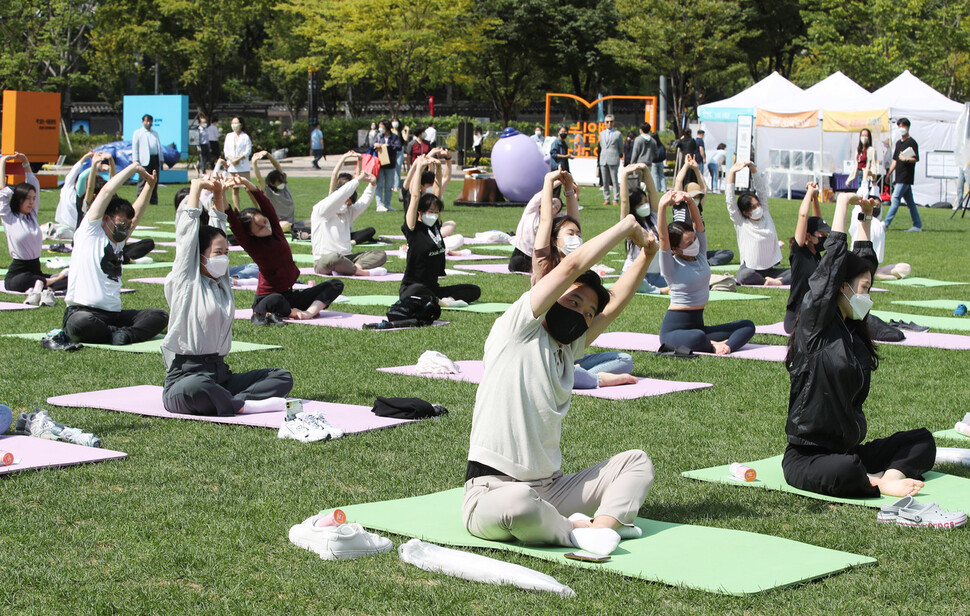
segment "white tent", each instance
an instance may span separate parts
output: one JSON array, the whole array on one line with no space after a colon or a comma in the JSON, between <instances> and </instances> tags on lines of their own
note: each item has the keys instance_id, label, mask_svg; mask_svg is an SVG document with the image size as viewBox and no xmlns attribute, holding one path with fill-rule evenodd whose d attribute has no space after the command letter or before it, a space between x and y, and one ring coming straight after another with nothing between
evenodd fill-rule
<instances>
[{"instance_id":1,"label":"white tent","mask_svg":"<svg viewBox=\"0 0 970 616\"><path fill-rule=\"evenodd\" d=\"M899 138L895 124L900 117L906 117L912 122L910 133L919 145L920 159L916 167L916 177L913 190L916 203L929 204L942 200L952 201L955 191L954 181L947 181L941 189L941 180L926 177L928 154L933 151L953 151L956 123L965 106L947 98L906 70L886 85L872 93L870 106L878 104L889 109L893 133L893 142Z\"/></svg>"}]
</instances>

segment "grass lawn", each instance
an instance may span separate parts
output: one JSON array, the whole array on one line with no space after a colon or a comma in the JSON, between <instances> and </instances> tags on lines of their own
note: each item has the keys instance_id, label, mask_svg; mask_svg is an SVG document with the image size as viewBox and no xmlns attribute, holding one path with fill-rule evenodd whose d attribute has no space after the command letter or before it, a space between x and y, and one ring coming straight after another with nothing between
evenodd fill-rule
<instances>
[{"instance_id":1,"label":"grass lawn","mask_svg":"<svg viewBox=\"0 0 970 616\"><path fill-rule=\"evenodd\" d=\"M107 448L128 452L127 460L16 474L0 479L0 602L6 614L75 613L129 613L566 614L782 614L965 613L970 591L970 531L932 532L877 525L873 509L836 505L787 494L691 481L679 475L685 470L777 455L784 450L789 377L782 363L706 358L678 361L635 352L635 373L647 377L713 382L713 388L629 402L575 397L563 431L564 472L572 472L630 448L644 448L657 467L656 483L639 515L659 520L747 530L874 557L878 564L799 586L748 597L728 597L645 582L496 551L486 554L548 573L578 592L576 600L477 584L425 572L401 562L395 553L355 561L327 562L288 543L287 528L324 508L413 496L462 485L476 385L379 373L377 367L414 363L422 351L433 348L456 360L480 358L494 315L448 311L449 326L388 333L293 325L267 329L236 321L234 340L283 345L284 349L229 356L235 371L281 366L295 374L295 397L370 405L378 395L418 396L451 409L447 417L312 445L280 440L272 430L160 419L90 409L51 409L56 420L99 434ZM866 408L871 438L922 425L934 431L952 426L966 411L969 353L885 345ZM47 396L164 381L162 357L88 349L72 354L46 352L34 341L0 338L0 400L20 411L43 405ZM949 220L949 210L922 210L925 233L903 233L910 217L904 207L888 236L888 259L912 263L914 275L970 282L965 255L970 219ZM787 293L769 290L767 301L711 303L705 318L712 323L747 317L762 325L782 320ZM443 217L457 220L461 232L516 228L518 208L447 207ZM0 333L39 332L61 326L63 299L56 308L0 313ZM657 333L667 302L636 297L611 330ZM482 302L514 302L528 287L528 277L479 273L456 280L483 286ZM886 293L874 293L875 309L892 310L891 300L970 299L970 286L929 289L894 286ZM582 188L584 235L588 238L615 222L618 209L602 206L598 188ZM710 248L737 248L721 195L711 195L706 211ZM327 179L289 179L301 219L325 191ZM123 296L125 308L165 307L162 285L125 283L139 292ZM174 220L174 186L165 186L144 220L149 225ZM782 239L793 231L798 203L773 199L771 210ZM357 224L399 235L402 212L378 214L371 208ZM396 294L397 284L345 280L345 294ZM52 219L58 193L46 190L41 196L41 221ZM250 307L253 291L236 291L237 306ZM381 315L383 308L351 306L338 309ZM936 469L970 478L970 469L947 466ZM623 256L617 251L605 261L619 270ZM944 315L940 310L905 307L907 312ZM389 271L403 271L404 260L390 258ZM757 336L753 342L782 344L779 337ZM232 265L248 262L245 253L232 252ZM125 280L165 273L125 272ZM453 183L445 202L456 199L461 185ZM294 245L293 251L310 253L309 243ZM133 200L135 189L127 186L121 194ZM834 205L822 207L830 220ZM392 536L396 546L409 538Z\"/></svg>"}]
</instances>

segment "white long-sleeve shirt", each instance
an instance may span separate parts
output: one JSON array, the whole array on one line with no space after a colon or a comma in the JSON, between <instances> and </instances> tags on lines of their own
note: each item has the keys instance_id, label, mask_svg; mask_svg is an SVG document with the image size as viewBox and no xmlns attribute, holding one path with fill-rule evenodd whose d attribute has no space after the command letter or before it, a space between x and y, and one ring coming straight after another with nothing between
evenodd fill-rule
<instances>
[{"instance_id":1,"label":"white long-sleeve shirt","mask_svg":"<svg viewBox=\"0 0 970 616\"><path fill-rule=\"evenodd\" d=\"M252 143L250 137L245 132L241 132L237 135L235 132L231 132L225 137L224 150L224 156L228 165L228 171L231 173L242 173L251 171L250 157L252 148ZM238 164L233 164L232 159L238 158L242 157Z\"/></svg>"},{"instance_id":2,"label":"white long-sleeve shirt","mask_svg":"<svg viewBox=\"0 0 970 616\"><path fill-rule=\"evenodd\" d=\"M77 206L76 185L84 163L86 161L80 160L71 169L65 178L60 194L58 204L55 213L55 222L73 230L77 227Z\"/></svg>"},{"instance_id":3,"label":"white long-sleeve shirt","mask_svg":"<svg viewBox=\"0 0 970 616\"><path fill-rule=\"evenodd\" d=\"M201 260L198 241L198 231L202 209L181 205L176 216L176 252L172 270L166 277L164 293L169 306L168 331L162 343L161 348L166 368L170 367L176 355L197 355L216 354L224 358L230 352L232 327L235 310L231 281L228 272L218 279L213 279L202 274L200 267ZM210 214L210 224L225 231L227 218L224 213L213 210Z\"/></svg>"},{"instance_id":4,"label":"white long-sleeve shirt","mask_svg":"<svg viewBox=\"0 0 970 616\"><path fill-rule=\"evenodd\" d=\"M352 206L347 206L346 202L354 194L360 182L354 178L314 205L311 215L311 236L312 252L315 260L320 259L325 253L338 254L344 256L352 253L351 232L353 221L366 210L374 194L374 186L368 182L362 196Z\"/></svg>"},{"instance_id":5,"label":"white long-sleeve shirt","mask_svg":"<svg viewBox=\"0 0 970 616\"><path fill-rule=\"evenodd\" d=\"M768 192L762 175L753 174L752 181L756 196L764 214L757 222L744 216L738 208L735 193L735 184L727 183L725 194L727 209L735 228L741 264L755 270L772 268L781 261L781 252L774 223L769 211Z\"/></svg>"},{"instance_id":6,"label":"white long-sleeve shirt","mask_svg":"<svg viewBox=\"0 0 970 616\"><path fill-rule=\"evenodd\" d=\"M37 210L40 200L40 187L35 175L28 170L26 174L26 182L33 187L37 199L37 203L30 213L26 215L11 212L10 202L13 195L13 188L9 186L4 187L0 192L0 217L4 226L9 254L13 259L24 260L31 260L39 258L42 247L42 233L37 221Z\"/></svg>"}]
</instances>

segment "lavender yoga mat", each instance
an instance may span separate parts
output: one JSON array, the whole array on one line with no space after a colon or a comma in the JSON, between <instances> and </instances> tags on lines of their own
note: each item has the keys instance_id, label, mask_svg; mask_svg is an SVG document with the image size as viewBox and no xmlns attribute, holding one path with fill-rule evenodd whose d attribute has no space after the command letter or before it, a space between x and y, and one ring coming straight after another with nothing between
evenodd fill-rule
<instances>
[{"instance_id":1,"label":"lavender yoga mat","mask_svg":"<svg viewBox=\"0 0 970 616\"><path fill-rule=\"evenodd\" d=\"M446 260L453 261L466 261L483 260L506 259L507 257L499 255L485 255L475 254L460 256L462 255L450 255L446 255ZM399 250L393 250L391 251L387 251L386 255L401 258L406 258L406 253Z\"/></svg>"},{"instance_id":2,"label":"lavender yoga mat","mask_svg":"<svg viewBox=\"0 0 970 616\"><path fill-rule=\"evenodd\" d=\"M336 278L375 282L399 282L403 280L403 273L393 272L380 276L348 276L336 274L324 275L316 273L313 268L299 268L301 275L311 275L326 278Z\"/></svg>"},{"instance_id":3,"label":"lavender yoga mat","mask_svg":"<svg viewBox=\"0 0 970 616\"><path fill-rule=\"evenodd\" d=\"M711 383L671 381L638 377L638 383L634 384L592 389L574 389L573 394L600 398L615 399L634 399L661 395L669 393L712 387ZM377 369L382 372L441 379L445 379L479 384L483 378L484 370L483 362L478 360L455 362L460 370L460 374L417 374L415 366L402 366Z\"/></svg>"},{"instance_id":4,"label":"lavender yoga mat","mask_svg":"<svg viewBox=\"0 0 970 616\"><path fill-rule=\"evenodd\" d=\"M170 413L164 409L162 402L162 386L142 385L51 397L46 402L52 405L102 409L163 418L198 420L219 423L278 429L285 416L285 411L278 411L259 413L245 413L230 417L217 417ZM388 427L412 421L377 416L366 406L342 404L314 401L303 401L304 410L321 415L332 425L348 433L353 433Z\"/></svg>"},{"instance_id":5,"label":"lavender yoga mat","mask_svg":"<svg viewBox=\"0 0 970 616\"><path fill-rule=\"evenodd\" d=\"M167 242L156 242L155 245L165 247L175 247L177 242L171 241ZM237 245L230 245L227 249L231 252L243 252L244 250L241 246Z\"/></svg>"},{"instance_id":6,"label":"lavender yoga mat","mask_svg":"<svg viewBox=\"0 0 970 616\"><path fill-rule=\"evenodd\" d=\"M755 288L767 290L785 290L790 291L790 285L749 285L739 284L738 286L745 288ZM870 292L887 292L887 289L874 287L870 288Z\"/></svg>"},{"instance_id":7,"label":"lavender yoga mat","mask_svg":"<svg viewBox=\"0 0 970 616\"><path fill-rule=\"evenodd\" d=\"M254 278L252 279L241 279L238 283L233 285L233 289L256 291L258 280ZM155 277L153 278L140 278L130 279L129 282L134 282L148 284L164 284L166 279L163 277ZM309 288L309 285L302 283L298 283L293 286L294 291Z\"/></svg>"},{"instance_id":8,"label":"lavender yoga mat","mask_svg":"<svg viewBox=\"0 0 970 616\"><path fill-rule=\"evenodd\" d=\"M507 244L498 242L490 242L478 239L474 237L464 237L463 244L461 245L496 245L503 246ZM403 235L385 235L383 234L379 237L394 241L406 241L406 237Z\"/></svg>"},{"instance_id":9,"label":"lavender yoga mat","mask_svg":"<svg viewBox=\"0 0 970 616\"><path fill-rule=\"evenodd\" d=\"M464 264L456 265L455 268L461 270L466 270L498 274L519 274L528 276L531 274L524 272L510 272L508 268L508 262L504 263L474 264Z\"/></svg>"},{"instance_id":10,"label":"lavender yoga mat","mask_svg":"<svg viewBox=\"0 0 970 616\"><path fill-rule=\"evenodd\" d=\"M33 309L38 307L21 303L4 302L0 301L0 311L12 311L16 310Z\"/></svg>"},{"instance_id":11,"label":"lavender yoga mat","mask_svg":"<svg viewBox=\"0 0 970 616\"><path fill-rule=\"evenodd\" d=\"M902 346L936 348L948 350L970 350L970 336L952 334L928 332L916 332L904 331L906 338L897 342L881 341L877 344L890 344ZM784 336L788 338L788 334L784 330L782 321L769 325L756 327L756 333Z\"/></svg>"},{"instance_id":12,"label":"lavender yoga mat","mask_svg":"<svg viewBox=\"0 0 970 616\"><path fill-rule=\"evenodd\" d=\"M68 443L18 435L0 436L0 450L7 451L20 459L20 463L9 466L0 466L0 476L25 470L66 466L128 457L126 453L107 449L87 447Z\"/></svg>"},{"instance_id":13,"label":"lavender yoga mat","mask_svg":"<svg viewBox=\"0 0 970 616\"><path fill-rule=\"evenodd\" d=\"M317 318L307 320L285 319L288 323L334 327L361 330L365 324L379 323L385 320L382 316L365 315L328 311L322 311ZM238 309L235 313L235 319L250 320L252 313L252 309ZM409 328L388 328L374 331L392 331ZM433 325L447 325L449 322L437 321Z\"/></svg>"},{"instance_id":14,"label":"lavender yoga mat","mask_svg":"<svg viewBox=\"0 0 970 616\"><path fill-rule=\"evenodd\" d=\"M610 332L599 336L591 345L599 347L626 350L653 352L660 350L660 344L659 336L650 334L627 332ZM783 362L787 353L787 347L782 345L762 345L749 343L741 349L724 356L713 354L699 353L699 355L768 361Z\"/></svg>"}]
</instances>

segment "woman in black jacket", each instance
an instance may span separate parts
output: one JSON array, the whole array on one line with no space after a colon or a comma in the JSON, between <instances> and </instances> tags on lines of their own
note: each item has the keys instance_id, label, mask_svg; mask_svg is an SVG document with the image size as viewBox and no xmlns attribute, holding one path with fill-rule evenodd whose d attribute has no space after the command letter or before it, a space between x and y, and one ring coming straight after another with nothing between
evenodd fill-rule
<instances>
[{"instance_id":1,"label":"woman in black jacket","mask_svg":"<svg viewBox=\"0 0 970 616\"><path fill-rule=\"evenodd\" d=\"M839 197L830 234L825 244L825 252L809 282L790 341L786 362L791 382L788 420L786 426L788 445L782 464L786 481L795 488L840 497L912 496L923 487L922 474L931 469L935 461L936 447L931 433L924 428L897 433L887 438L862 443L868 428L862 405L869 392L871 372L877 367L879 359L865 320L872 303L868 295L877 263L869 236L869 222L876 200L861 200L857 195L844 193ZM847 250L846 214L852 205L859 203L864 215L853 253Z\"/></svg>"}]
</instances>

